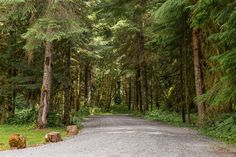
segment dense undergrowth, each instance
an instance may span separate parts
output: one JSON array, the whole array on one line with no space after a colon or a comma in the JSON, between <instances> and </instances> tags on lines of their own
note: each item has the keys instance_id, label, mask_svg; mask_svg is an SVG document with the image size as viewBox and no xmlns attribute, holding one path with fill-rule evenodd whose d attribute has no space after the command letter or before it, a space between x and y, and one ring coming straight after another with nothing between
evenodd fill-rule
<instances>
[{"instance_id":1,"label":"dense undergrowth","mask_svg":"<svg viewBox=\"0 0 236 157\"><path fill-rule=\"evenodd\" d=\"M220 114L216 117L214 121L211 125L207 125L201 128L201 132L209 136L214 137L215 137L229 143L236 144L236 114L234 113L229 113L227 114Z\"/></svg>"}]
</instances>

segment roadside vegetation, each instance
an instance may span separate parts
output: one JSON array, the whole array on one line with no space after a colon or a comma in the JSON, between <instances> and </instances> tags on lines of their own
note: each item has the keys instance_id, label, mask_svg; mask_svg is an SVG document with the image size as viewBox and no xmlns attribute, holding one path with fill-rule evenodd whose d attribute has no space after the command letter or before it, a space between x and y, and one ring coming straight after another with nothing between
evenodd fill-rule
<instances>
[{"instance_id":1,"label":"roadside vegetation","mask_svg":"<svg viewBox=\"0 0 236 157\"><path fill-rule=\"evenodd\" d=\"M179 127L190 127L194 129L196 129L202 134L212 137L230 144L236 144L236 114L234 113L226 113L218 114L217 117L213 117L215 118L211 120L209 116L204 126L198 126L197 123L197 115L193 114L191 114L191 122L189 123L183 123L182 119L179 113L175 112L157 110L157 111L148 112L147 114L143 116L145 119L150 120L163 122L172 125Z\"/></svg>"}]
</instances>

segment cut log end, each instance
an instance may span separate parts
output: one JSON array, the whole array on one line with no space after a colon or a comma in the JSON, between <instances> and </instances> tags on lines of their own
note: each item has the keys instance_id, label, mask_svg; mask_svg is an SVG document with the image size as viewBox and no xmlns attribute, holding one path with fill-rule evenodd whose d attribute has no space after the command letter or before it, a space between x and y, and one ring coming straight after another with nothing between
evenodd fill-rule
<instances>
[{"instance_id":1,"label":"cut log end","mask_svg":"<svg viewBox=\"0 0 236 157\"><path fill-rule=\"evenodd\" d=\"M52 142L50 143L54 143L62 141L62 140L61 136L59 132L51 132L45 135L45 142L47 143Z\"/></svg>"},{"instance_id":2,"label":"cut log end","mask_svg":"<svg viewBox=\"0 0 236 157\"><path fill-rule=\"evenodd\" d=\"M70 125L72 126L67 126L67 135L73 135L71 136L76 135L77 135L79 131L78 132L78 127L75 125Z\"/></svg>"},{"instance_id":3,"label":"cut log end","mask_svg":"<svg viewBox=\"0 0 236 157\"><path fill-rule=\"evenodd\" d=\"M22 135L18 134L14 134L10 136L9 140L9 144L11 149L21 149L26 148L26 138Z\"/></svg>"}]
</instances>

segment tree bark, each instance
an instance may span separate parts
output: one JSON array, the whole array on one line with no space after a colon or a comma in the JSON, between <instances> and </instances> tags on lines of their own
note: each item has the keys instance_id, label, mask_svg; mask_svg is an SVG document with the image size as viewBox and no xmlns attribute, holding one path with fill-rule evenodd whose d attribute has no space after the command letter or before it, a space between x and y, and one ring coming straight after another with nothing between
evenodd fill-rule
<instances>
[{"instance_id":1,"label":"tree bark","mask_svg":"<svg viewBox=\"0 0 236 157\"><path fill-rule=\"evenodd\" d=\"M141 73L140 64L137 65L136 78L136 109L140 109L138 110L142 112L143 111L142 106L142 93L141 89L142 91L141 86Z\"/></svg>"},{"instance_id":2,"label":"tree bark","mask_svg":"<svg viewBox=\"0 0 236 157\"><path fill-rule=\"evenodd\" d=\"M71 69L70 71L71 65L71 59L70 61L71 56L70 43L69 44L69 50L67 50L65 57L66 60L65 65L65 78L64 95L64 114L63 121L65 125L69 125L70 121L70 116L71 100Z\"/></svg>"},{"instance_id":3,"label":"tree bark","mask_svg":"<svg viewBox=\"0 0 236 157\"><path fill-rule=\"evenodd\" d=\"M52 48L52 43L48 41L47 41L45 45L45 55L44 66L43 81L41 89L40 104L40 108L38 114L37 124L39 128L43 128L47 127L47 117L51 100L51 96L52 78L52 61L53 57ZM49 28L47 31L50 32L51 32Z\"/></svg>"},{"instance_id":4,"label":"tree bark","mask_svg":"<svg viewBox=\"0 0 236 157\"><path fill-rule=\"evenodd\" d=\"M180 81L181 87L180 86L181 90L181 104L182 118L182 122L185 123L186 122L185 113L185 108L184 97L183 93L184 95L183 90L184 92L183 87L183 48L181 48L180 51L180 58L181 62L180 69L180 79L181 83ZM186 80L185 81L186 83Z\"/></svg>"},{"instance_id":5,"label":"tree bark","mask_svg":"<svg viewBox=\"0 0 236 157\"><path fill-rule=\"evenodd\" d=\"M85 90L86 104L89 105L90 105L91 101L92 87L92 68L89 62L87 62L85 66Z\"/></svg>"},{"instance_id":6,"label":"tree bark","mask_svg":"<svg viewBox=\"0 0 236 157\"><path fill-rule=\"evenodd\" d=\"M199 60L200 51L200 47L199 36L200 30L194 28L192 32L193 49L194 55L194 65L195 81L195 85L196 95L197 97L203 94L203 88L201 72L200 59ZM205 112L205 107L204 103L200 102L197 103L198 109L198 120L200 124L202 123L204 118Z\"/></svg>"},{"instance_id":7,"label":"tree bark","mask_svg":"<svg viewBox=\"0 0 236 157\"><path fill-rule=\"evenodd\" d=\"M158 81L156 81L155 88L156 86L155 93L155 98L156 108L158 111L160 106L159 103L159 93L158 89L160 89L158 83ZM158 78L157 77L157 79L158 79Z\"/></svg>"},{"instance_id":8,"label":"tree bark","mask_svg":"<svg viewBox=\"0 0 236 157\"><path fill-rule=\"evenodd\" d=\"M132 80L130 76L129 81L129 90L128 94L129 92L128 97L128 106L129 112L131 110L131 106L132 96Z\"/></svg>"},{"instance_id":9,"label":"tree bark","mask_svg":"<svg viewBox=\"0 0 236 157\"><path fill-rule=\"evenodd\" d=\"M150 95L150 101L151 107L151 111L153 111L153 91L152 82L151 80L151 84Z\"/></svg>"},{"instance_id":10,"label":"tree bark","mask_svg":"<svg viewBox=\"0 0 236 157\"><path fill-rule=\"evenodd\" d=\"M80 93L81 89L81 81L80 83L81 79L81 70L80 63L77 64L77 78L76 93L76 111L79 111L80 109L80 101L81 91ZM80 58L78 54L78 61L79 63Z\"/></svg>"},{"instance_id":11,"label":"tree bark","mask_svg":"<svg viewBox=\"0 0 236 157\"><path fill-rule=\"evenodd\" d=\"M145 113L149 110L148 105L149 100L148 97L149 93L148 92L148 82L147 73L147 69L146 62L144 62L144 75L143 73L144 77L144 88L145 98L144 109L144 113Z\"/></svg>"}]
</instances>

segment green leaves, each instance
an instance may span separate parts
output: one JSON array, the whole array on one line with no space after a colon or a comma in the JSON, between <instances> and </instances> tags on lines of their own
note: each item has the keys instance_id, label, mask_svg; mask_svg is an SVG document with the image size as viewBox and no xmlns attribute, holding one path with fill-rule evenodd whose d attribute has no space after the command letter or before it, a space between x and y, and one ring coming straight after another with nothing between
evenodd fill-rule
<instances>
[{"instance_id":1,"label":"green leaves","mask_svg":"<svg viewBox=\"0 0 236 157\"><path fill-rule=\"evenodd\" d=\"M205 23L206 25L209 20L211 16L211 10L212 12L216 4L214 0L200 0L194 5L193 5L190 7L192 11L191 24L193 27L198 28L202 28Z\"/></svg>"},{"instance_id":2,"label":"green leaves","mask_svg":"<svg viewBox=\"0 0 236 157\"><path fill-rule=\"evenodd\" d=\"M31 39L33 38L40 41L47 41L51 42L55 40L59 40L62 39L63 35L64 36L66 35L62 32L61 32L57 30L61 30L61 26L59 25L57 21L48 19L39 19L35 25L33 27L29 29L27 33L22 36L26 39ZM48 29L54 30L52 32L48 33L47 30Z\"/></svg>"},{"instance_id":3,"label":"green leaves","mask_svg":"<svg viewBox=\"0 0 236 157\"><path fill-rule=\"evenodd\" d=\"M121 20L117 22L112 28L112 29L114 32L118 32L120 30L125 29L127 31L137 32L141 30L136 27L135 26L132 22L132 21L125 20Z\"/></svg>"},{"instance_id":4,"label":"green leaves","mask_svg":"<svg viewBox=\"0 0 236 157\"><path fill-rule=\"evenodd\" d=\"M166 2L161 5L161 6L155 13L157 19L157 23L166 25L171 23L174 22L175 22L183 16L183 12L185 11L185 6L186 8L189 3L188 4L188 0L167 0Z\"/></svg>"},{"instance_id":5,"label":"green leaves","mask_svg":"<svg viewBox=\"0 0 236 157\"><path fill-rule=\"evenodd\" d=\"M74 37L72 38L77 38L83 33L88 32L88 29L83 27L85 21L84 21L83 17L78 17L80 16L76 14L82 9L83 6L78 5L77 0L69 0L65 1L54 1L51 7L50 5L48 9L46 5L47 10L43 16L42 14L42 17L37 19L34 25L30 28L28 30L23 36L24 39L27 39L27 43L25 47L27 49L33 49L38 48L41 44L43 42L47 41L51 42L54 41L58 41L69 38ZM46 30L50 29L51 31L49 32Z\"/></svg>"}]
</instances>

